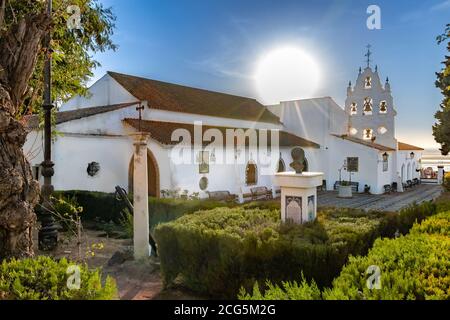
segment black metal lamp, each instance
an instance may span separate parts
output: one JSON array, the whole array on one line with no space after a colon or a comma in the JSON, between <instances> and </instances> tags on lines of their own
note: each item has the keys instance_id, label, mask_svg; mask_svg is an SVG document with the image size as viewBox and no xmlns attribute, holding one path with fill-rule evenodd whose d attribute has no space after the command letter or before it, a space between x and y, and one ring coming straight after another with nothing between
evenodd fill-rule
<instances>
[{"instance_id":1,"label":"black metal lamp","mask_svg":"<svg viewBox=\"0 0 450 320\"><path fill-rule=\"evenodd\" d=\"M51 212L51 196L54 190L52 183L52 177L54 174L54 164L51 160L51 114L53 107L51 93L51 74L52 60L51 37L51 30L49 30L45 40L46 53L45 57L44 76L44 103L43 107L44 111L44 160L42 164L42 174L44 178L44 183L42 187L42 195L43 201L41 213L40 212L41 228L38 234L38 239L39 249L45 251L53 250L57 247L58 237L58 230ZM52 0L47 0L47 12L51 17L52 11Z\"/></svg>"}]
</instances>

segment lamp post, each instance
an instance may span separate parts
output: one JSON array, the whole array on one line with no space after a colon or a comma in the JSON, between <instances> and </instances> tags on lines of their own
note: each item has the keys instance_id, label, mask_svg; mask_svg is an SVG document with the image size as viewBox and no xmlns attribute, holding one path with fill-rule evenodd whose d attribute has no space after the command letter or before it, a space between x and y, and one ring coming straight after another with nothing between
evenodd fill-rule
<instances>
[{"instance_id":1,"label":"lamp post","mask_svg":"<svg viewBox=\"0 0 450 320\"><path fill-rule=\"evenodd\" d=\"M40 213L41 227L38 236L39 249L45 251L49 251L56 248L58 239L58 231L53 217L50 211L51 207L51 196L54 190L52 183L52 177L54 174L54 164L51 159L51 114L53 107L51 93L51 78L52 60L51 37L51 30L49 30L45 40L45 45L46 49L45 54L44 77L44 102L43 106L44 112L44 160L41 165L42 167L42 174L44 178L44 183L41 190L43 201L41 215ZM47 12L50 17L52 13L52 0L47 0Z\"/></svg>"}]
</instances>

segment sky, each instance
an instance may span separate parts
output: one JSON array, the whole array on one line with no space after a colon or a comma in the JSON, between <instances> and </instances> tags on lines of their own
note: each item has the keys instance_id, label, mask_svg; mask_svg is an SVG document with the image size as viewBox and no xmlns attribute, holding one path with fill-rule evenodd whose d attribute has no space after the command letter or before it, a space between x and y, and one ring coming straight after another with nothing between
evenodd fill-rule
<instances>
[{"instance_id":1,"label":"sky","mask_svg":"<svg viewBox=\"0 0 450 320\"><path fill-rule=\"evenodd\" d=\"M450 21L450 0L314 0L278 1L256 0L98 0L105 5L112 8L117 17L116 30L113 39L120 48L115 52L108 52L94 55L102 66L96 69L94 81L102 76L109 70L200 88L250 97L259 99L255 84L254 76L257 63L267 52L286 45L300 48L315 60L320 69L321 79L315 92L311 97L331 96L343 108L346 95L346 89L349 81L355 82L359 67L365 67L366 46L371 43L373 65L377 64L382 80L389 76L395 107L398 113L396 121L397 139L427 148L438 148L432 136L432 127L442 96L434 84L446 52L445 45L437 46L436 38ZM370 15L366 12L369 5L378 5L381 10L381 30L368 30L366 22Z\"/></svg>"}]
</instances>

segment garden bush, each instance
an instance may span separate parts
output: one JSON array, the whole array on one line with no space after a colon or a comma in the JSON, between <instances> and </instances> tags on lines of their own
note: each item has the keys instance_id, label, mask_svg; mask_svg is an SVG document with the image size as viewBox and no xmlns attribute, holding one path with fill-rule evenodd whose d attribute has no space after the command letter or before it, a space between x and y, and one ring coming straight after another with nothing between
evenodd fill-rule
<instances>
[{"instance_id":1,"label":"garden bush","mask_svg":"<svg viewBox=\"0 0 450 320\"><path fill-rule=\"evenodd\" d=\"M94 221L111 222L119 223L122 216L121 213L126 207L125 202L117 200L115 194L111 193L107 193L86 191L59 191L54 193L55 198L65 197L67 198L76 199L76 201L83 209L82 220L87 221Z\"/></svg>"},{"instance_id":2,"label":"garden bush","mask_svg":"<svg viewBox=\"0 0 450 320\"><path fill-rule=\"evenodd\" d=\"M82 219L86 221L113 222L120 225L123 221L126 207L125 202L117 200L115 194L85 191L61 191L54 194L56 198L64 197L74 199L83 209ZM238 204L207 200L199 200L195 199L191 200L162 198L149 198L150 225L153 230L159 223L172 221L184 215L196 212L196 211L212 209L218 207L231 207Z\"/></svg>"},{"instance_id":3,"label":"garden bush","mask_svg":"<svg viewBox=\"0 0 450 320\"><path fill-rule=\"evenodd\" d=\"M180 277L184 285L194 291L214 297L227 298L235 298L240 287L251 288L256 281L264 281L268 279L278 282L289 280L298 280L298 275L302 271L307 279L315 279L319 286L329 285L345 263L349 254L365 254L379 233L380 221L377 214L364 215L360 210L342 210L321 213L317 221L303 225L281 224L279 210L245 209L241 208L220 208L184 216L173 222L157 226L155 235L159 248L164 283L167 287Z\"/></svg>"},{"instance_id":4,"label":"garden bush","mask_svg":"<svg viewBox=\"0 0 450 320\"><path fill-rule=\"evenodd\" d=\"M233 208L220 208L183 216L177 220L157 227L155 235L159 249L163 276L166 287L179 280L191 290L214 297L225 298L234 298L242 285L247 289L251 289L256 281L263 283L268 279L275 283L299 281L298 275L302 272L307 280L314 279L319 287L329 286L348 260L350 255L365 255L378 237L390 237L407 233L415 222L419 222L437 212L436 203L427 202L420 205L414 205L396 213L371 211L367 212L355 209L327 209L319 213L317 221L300 226L281 223L279 209L258 209L256 203ZM268 208L274 208L269 202Z\"/></svg>"},{"instance_id":5,"label":"garden bush","mask_svg":"<svg viewBox=\"0 0 450 320\"><path fill-rule=\"evenodd\" d=\"M317 300L322 298L329 300L422 300L429 299L450 300L450 212L446 212L427 219L420 224L415 224L409 235L395 239L378 239L366 257L350 257L350 261L343 269L339 277L334 280L332 289L326 289L321 293L314 281L309 283L303 278L301 283L293 282L283 282L281 286L267 282L262 294L257 282L250 295L244 288L240 291L239 299L246 300ZM368 288L367 281L369 276L366 272L370 266L379 266L381 273L381 286L380 290Z\"/></svg>"},{"instance_id":6,"label":"garden bush","mask_svg":"<svg viewBox=\"0 0 450 320\"><path fill-rule=\"evenodd\" d=\"M80 268L80 288L70 290L66 284L71 274L67 274L69 266L76 265L63 259L56 261L48 257L40 257L33 259L3 261L0 265L0 300L110 300L118 298L117 288L114 279L107 277L103 286L102 284L100 271L89 271L85 265L78 265Z\"/></svg>"},{"instance_id":7,"label":"garden bush","mask_svg":"<svg viewBox=\"0 0 450 320\"><path fill-rule=\"evenodd\" d=\"M446 190L446 191L450 191L450 173L445 173L443 184L443 185Z\"/></svg>"},{"instance_id":8,"label":"garden bush","mask_svg":"<svg viewBox=\"0 0 450 320\"><path fill-rule=\"evenodd\" d=\"M344 267L339 277L333 281L333 288L325 290L322 296L326 299L345 299L358 300L362 299L387 300L429 300L433 299L446 300L450 299L450 211L428 219L420 225L414 226L409 235L393 240L389 239L377 240L373 248L366 257L352 257L348 265ZM371 265L379 266L381 272L381 290L370 290L366 284L367 279L366 270Z\"/></svg>"}]
</instances>

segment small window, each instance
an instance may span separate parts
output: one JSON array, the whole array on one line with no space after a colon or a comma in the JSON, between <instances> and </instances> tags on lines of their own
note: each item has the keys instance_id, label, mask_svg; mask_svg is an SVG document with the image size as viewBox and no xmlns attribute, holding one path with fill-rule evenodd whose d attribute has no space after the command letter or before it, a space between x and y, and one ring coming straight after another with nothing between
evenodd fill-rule
<instances>
[{"instance_id":1,"label":"small window","mask_svg":"<svg viewBox=\"0 0 450 320\"><path fill-rule=\"evenodd\" d=\"M357 103L355 102L354 101L351 105L350 114L352 115L356 115L357 113Z\"/></svg>"},{"instance_id":2,"label":"small window","mask_svg":"<svg viewBox=\"0 0 450 320\"><path fill-rule=\"evenodd\" d=\"M371 129L365 129L364 132L363 139L366 140L372 140L373 136L373 130Z\"/></svg>"},{"instance_id":3,"label":"small window","mask_svg":"<svg viewBox=\"0 0 450 320\"><path fill-rule=\"evenodd\" d=\"M369 76L365 78L365 89L369 89L372 88L372 80L370 76Z\"/></svg>"},{"instance_id":4,"label":"small window","mask_svg":"<svg viewBox=\"0 0 450 320\"><path fill-rule=\"evenodd\" d=\"M346 167L348 172L358 172L359 170L359 158L357 157L348 157L346 163Z\"/></svg>"},{"instance_id":5,"label":"small window","mask_svg":"<svg viewBox=\"0 0 450 320\"><path fill-rule=\"evenodd\" d=\"M364 104L363 115L372 115L373 109L373 102L372 98L368 97L367 96L364 100Z\"/></svg>"},{"instance_id":6,"label":"small window","mask_svg":"<svg viewBox=\"0 0 450 320\"><path fill-rule=\"evenodd\" d=\"M209 172L209 162L210 156L209 151L202 151L200 152L199 153L199 173L202 174L208 174Z\"/></svg>"},{"instance_id":7,"label":"small window","mask_svg":"<svg viewBox=\"0 0 450 320\"><path fill-rule=\"evenodd\" d=\"M257 168L256 164L252 163L249 163L246 168L246 185L256 185L257 183Z\"/></svg>"},{"instance_id":8,"label":"small window","mask_svg":"<svg viewBox=\"0 0 450 320\"><path fill-rule=\"evenodd\" d=\"M388 170L388 160L383 160L383 172L387 172Z\"/></svg>"},{"instance_id":9,"label":"small window","mask_svg":"<svg viewBox=\"0 0 450 320\"><path fill-rule=\"evenodd\" d=\"M387 102L385 101L381 101L380 104L380 108L379 110L380 114L386 114L387 112L387 107L388 109Z\"/></svg>"},{"instance_id":10,"label":"small window","mask_svg":"<svg viewBox=\"0 0 450 320\"><path fill-rule=\"evenodd\" d=\"M286 170L286 169L284 161L282 158L280 158L278 164L277 172L279 173L287 171Z\"/></svg>"},{"instance_id":11,"label":"small window","mask_svg":"<svg viewBox=\"0 0 450 320\"><path fill-rule=\"evenodd\" d=\"M379 128L378 129L378 133L381 135L383 135L389 131L384 127L383 126Z\"/></svg>"}]
</instances>

